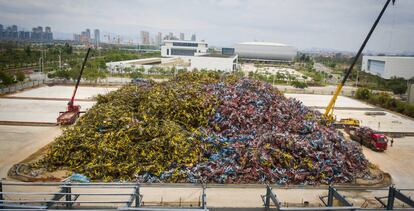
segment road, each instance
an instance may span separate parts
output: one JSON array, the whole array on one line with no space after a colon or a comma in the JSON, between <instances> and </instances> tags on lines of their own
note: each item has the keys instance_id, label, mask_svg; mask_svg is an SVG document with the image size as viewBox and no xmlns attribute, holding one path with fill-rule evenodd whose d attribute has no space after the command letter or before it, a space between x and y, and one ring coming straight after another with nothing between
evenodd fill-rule
<instances>
[{"instance_id":1,"label":"road","mask_svg":"<svg viewBox=\"0 0 414 211\"><path fill-rule=\"evenodd\" d=\"M339 81L341 78L341 76L337 74L333 74L333 70L320 63L314 63L314 67L316 71L323 72L327 73L333 76L332 78L328 78L326 79L328 83L335 84L339 83Z\"/></svg>"}]
</instances>

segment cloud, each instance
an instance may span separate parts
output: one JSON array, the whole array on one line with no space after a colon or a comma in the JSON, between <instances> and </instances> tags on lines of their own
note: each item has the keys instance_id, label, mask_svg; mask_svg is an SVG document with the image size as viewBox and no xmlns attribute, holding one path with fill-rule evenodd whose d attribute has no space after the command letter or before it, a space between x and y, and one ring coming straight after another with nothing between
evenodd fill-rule
<instances>
[{"instance_id":1,"label":"cloud","mask_svg":"<svg viewBox=\"0 0 414 211\"><path fill-rule=\"evenodd\" d=\"M191 33L197 33L198 38L206 39L211 45L231 45L239 41L264 40L286 43L294 45L301 49L315 47L356 51L383 5L385 0L267 0L146 0L124 0L120 1L110 0L41 0L37 1L23 0L16 1L0 0L0 19L4 25L15 24L29 29L38 25L51 26L53 31L71 33L78 32L87 28L98 28L105 32L111 32L137 38L140 30L147 30L154 34L159 31L165 33L172 32L176 33L183 32L189 37ZM398 0L396 5L389 7L367 47L371 50L380 51L406 51L414 49L414 43L412 39L414 35L414 17L411 13L414 9L414 0Z\"/></svg>"}]
</instances>

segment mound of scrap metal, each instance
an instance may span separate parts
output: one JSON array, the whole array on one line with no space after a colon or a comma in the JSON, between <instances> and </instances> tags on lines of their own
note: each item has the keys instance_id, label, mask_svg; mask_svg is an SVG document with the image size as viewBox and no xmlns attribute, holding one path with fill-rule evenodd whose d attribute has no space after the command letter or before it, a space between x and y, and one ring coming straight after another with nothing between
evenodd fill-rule
<instances>
[{"instance_id":1,"label":"mound of scrap metal","mask_svg":"<svg viewBox=\"0 0 414 211\"><path fill-rule=\"evenodd\" d=\"M97 104L92 108L73 126L66 128L63 134L56 139L43 159L35 164L39 167L46 168L50 171L64 169L83 174L94 180L112 181L119 180L146 182L235 183L317 184L344 183L369 175L368 162L364 156L359 145L345 140L335 129L321 124L321 114L305 106L295 99L289 99L269 84L232 75L222 75L210 72L181 73L170 81L161 83L142 81L97 98Z\"/></svg>"}]
</instances>

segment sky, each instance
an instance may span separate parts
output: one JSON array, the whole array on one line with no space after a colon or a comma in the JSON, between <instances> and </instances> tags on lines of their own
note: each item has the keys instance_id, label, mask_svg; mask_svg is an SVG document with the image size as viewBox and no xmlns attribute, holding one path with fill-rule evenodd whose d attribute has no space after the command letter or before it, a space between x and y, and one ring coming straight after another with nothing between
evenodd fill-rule
<instances>
[{"instance_id":1,"label":"sky","mask_svg":"<svg viewBox=\"0 0 414 211\"><path fill-rule=\"evenodd\" d=\"M212 46L226 46L230 47L239 42L248 41L268 41L292 45L301 50L315 48L331 49L356 52L384 4L387 0L92 0L0 0L0 24L7 25L15 24L29 30L35 26L51 26L55 36L63 36L70 37L74 33L79 33L86 28L101 30L101 37L109 33L122 35L125 40L132 39L137 42L140 30L148 30L153 37L158 32L166 33L173 32L177 37L182 31L189 39L192 33L196 33L198 39L204 39ZM399 53L404 52L414 52L414 0L396 0L396 5L390 5L387 10L368 44L366 49L371 51Z\"/></svg>"}]
</instances>

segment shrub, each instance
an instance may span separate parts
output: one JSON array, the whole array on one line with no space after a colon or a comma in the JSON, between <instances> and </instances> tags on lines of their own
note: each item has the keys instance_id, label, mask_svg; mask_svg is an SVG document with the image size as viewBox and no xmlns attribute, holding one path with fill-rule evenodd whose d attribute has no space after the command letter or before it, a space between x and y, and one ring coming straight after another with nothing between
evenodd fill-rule
<instances>
[{"instance_id":1,"label":"shrub","mask_svg":"<svg viewBox=\"0 0 414 211\"><path fill-rule=\"evenodd\" d=\"M303 89L308 87L306 83L305 82L301 82L296 80L297 81L293 81L292 84L292 86L296 88L299 88Z\"/></svg>"},{"instance_id":2,"label":"shrub","mask_svg":"<svg viewBox=\"0 0 414 211\"><path fill-rule=\"evenodd\" d=\"M371 94L370 90L369 90L366 88L358 88L356 92L356 98L359 99L363 100L367 100L369 99Z\"/></svg>"},{"instance_id":3,"label":"shrub","mask_svg":"<svg viewBox=\"0 0 414 211\"><path fill-rule=\"evenodd\" d=\"M26 77L24 73L20 71L19 70L16 74L16 80L20 82L23 82L24 81Z\"/></svg>"}]
</instances>

